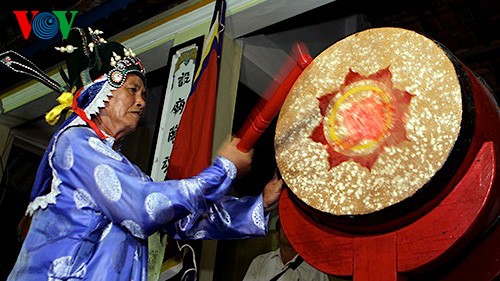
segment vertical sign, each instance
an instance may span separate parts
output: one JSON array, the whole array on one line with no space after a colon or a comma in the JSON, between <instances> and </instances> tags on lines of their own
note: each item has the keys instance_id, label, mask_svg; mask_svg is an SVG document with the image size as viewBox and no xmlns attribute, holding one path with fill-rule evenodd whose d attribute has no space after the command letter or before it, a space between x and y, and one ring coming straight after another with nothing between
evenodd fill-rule
<instances>
[{"instance_id":1,"label":"vertical sign","mask_svg":"<svg viewBox=\"0 0 500 281\"><path fill-rule=\"evenodd\" d=\"M169 71L163 106L161 110L161 118L157 136L159 136L156 143L151 173L152 180L161 181L165 179L166 174L169 164L170 156L177 131L188 98L190 94L199 56L200 47L197 38L196 42L190 41L186 44L174 47L170 51L170 62Z\"/></svg>"}]
</instances>

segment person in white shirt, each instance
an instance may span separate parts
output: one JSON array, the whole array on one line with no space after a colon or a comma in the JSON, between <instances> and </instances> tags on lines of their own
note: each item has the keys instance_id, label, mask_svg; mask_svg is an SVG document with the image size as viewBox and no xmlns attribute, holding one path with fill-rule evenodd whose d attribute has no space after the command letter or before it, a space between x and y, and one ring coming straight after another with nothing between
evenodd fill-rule
<instances>
[{"instance_id":1,"label":"person in white shirt","mask_svg":"<svg viewBox=\"0 0 500 281\"><path fill-rule=\"evenodd\" d=\"M328 281L330 277L310 265L299 256L288 240L280 224L279 218L276 223L276 229L278 233L279 248L275 250L258 256L254 258L247 271L243 281L267 281L271 280L276 281Z\"/></svg>"}]
</instances>

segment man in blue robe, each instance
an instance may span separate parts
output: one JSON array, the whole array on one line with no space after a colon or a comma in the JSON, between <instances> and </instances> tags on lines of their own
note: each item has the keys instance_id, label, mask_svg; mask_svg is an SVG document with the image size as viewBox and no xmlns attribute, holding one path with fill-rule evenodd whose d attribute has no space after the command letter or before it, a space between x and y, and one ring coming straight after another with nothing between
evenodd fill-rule
<instances>
[{"instance_id":1,"label":"man in blue robe","mask_svg":"<svg viewBox=\"0 0 500 281\"><path fill-rule=\"evenodd\" d=\"M132 51L115 42L107 42L99 37L99 31L85 31L76 27L70 33L69 42L78 42L60 48L69 53L68 66L70 77L75 77L70 68L72 62L78 62L77 81L71 106L73 111L53 136L39 167L27 213L33 216L31 226L14 267L7 280L147 280L148 244L147 237L157 231L162 231L177 239L212 239L243 238L267 235L268 216L263 210L277 203L282 183L278 181L260 196L239 198L226 196L234 177L249 170L252 154L240 152L236 147L238 140L234 140L225 147L212 165L196 176L187 179L154 182L120 152L118 144L123 137L135 130L145 108L145 71L141 62Z\"/></svg>"}]
</instances>

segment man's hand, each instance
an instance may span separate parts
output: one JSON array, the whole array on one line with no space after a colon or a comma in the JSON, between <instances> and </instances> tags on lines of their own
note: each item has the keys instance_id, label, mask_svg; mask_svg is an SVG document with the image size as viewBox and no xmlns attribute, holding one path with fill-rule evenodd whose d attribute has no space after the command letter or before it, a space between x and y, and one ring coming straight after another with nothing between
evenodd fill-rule
<instances>
[{"instance_id":1,"label":"man's hand","mask_svg":"<svg viewBox=\"0 0 500 281\"><path fill-rule=\"evenodd\" d=\"M251 164L253 153L253 149L248 152L243 152L237 149L237 145L241 139L238 138L233 138L231 142L226 145L221 151L219 155L231 161L236 167L238 171L238 176L242 176L248 172L251 168Z\"/></svg>"},{"instance_id":2,"label":"man's hand","mask_svg":"<svg viewBox=\"0 0 500 281\"><path fill-rule=\"evenodd\" d=\"M264 210L265 212L269 212L277 208L279 198L283 189L283 180L278 178L278 176L276 172L273 177L266 185L263 191L263 200Z\"/></svg>"}]
</instances>

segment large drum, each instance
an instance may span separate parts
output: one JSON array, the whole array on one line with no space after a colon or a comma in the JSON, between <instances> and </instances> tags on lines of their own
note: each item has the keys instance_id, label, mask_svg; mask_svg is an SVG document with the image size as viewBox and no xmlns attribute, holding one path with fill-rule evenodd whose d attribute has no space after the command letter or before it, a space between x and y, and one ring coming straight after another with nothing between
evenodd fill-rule
<instances>
[{"instance_id":1,"label":"large drum","mask_svg":"<svg viewBox=\"0 0 500 281\"><path fill-rule=\"evenodd\" d=\"M498 145L500 120L497 106L488 88L442 45L418 33L398 28L376 28L354 34L334 44L322 53L305 69L292 88L281 110L276 128L275 145L278 166L289 189L285 200L297 207L307 223L328 230L361 236L393 232L411 224L438 206L460 182L474 161L481 146L488 141ZM281 214L285 226L304 221L294 219L292 214ZM297 233L287 233L292 235L292 244L300 243ZM304 225L290 227L297 230L308 228ZM499 161L499 154L497 149L493 158ZM489 199L490 207L499 200ZM499 185L495 175L493 185ZM325 234L324 239L332 238Z\"/></svg>"}]
</instances>

